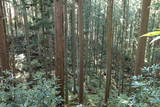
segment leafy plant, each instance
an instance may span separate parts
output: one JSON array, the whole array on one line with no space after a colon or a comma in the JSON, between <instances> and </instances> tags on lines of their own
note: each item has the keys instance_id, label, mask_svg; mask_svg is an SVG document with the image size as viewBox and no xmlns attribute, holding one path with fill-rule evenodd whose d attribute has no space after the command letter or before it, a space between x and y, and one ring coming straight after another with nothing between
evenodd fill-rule
<instances>
[{"instance_id":1,"label":"leafy plant","mask_svg":"<svg viewBox=\"0 0 160 107\"><path fill-rule=\"evenodd\" d=\"M0 107L2 106L3 107L55 107L56 103L62 101L61 98L60 98L55 95L59 92L56 91L57 86L55 84L55 80L53 79L49 79L45 78L45 74L41 72L37 72L34 76L34 80L29 82L13 83L13 81L17 81L17 79L13 77L11 79L9 74L7 78L1 78L2 82L3 80L4 82L0 84L0 90L1 88L0 95ZM32 88L29 87L32 85Z\"/></svg>"},{"instance_id":2,"label":"leafy plant","mask_svg":"<svg viewBox=\"0 0 160 107\"><path fill-rule=\"evenodd\" d=\"M151 42L151 43L155 42L155 41L160 40L160 29L157 30L153 32L149 32L149 33L147 33L141 36L141 37L155 37ZM156 37L155 37L156 36Z\"/></svg>"},{"instance_id":3,"label":"leafy plant","mask_svg":"<svg viewBox=\"0 0 160 107\"><path fill-rule=\"evenodd\" d=\"M138 76L134 76L132 77L132 81L133 81L131 85L132 85L133 90L130 96L123 94L117 97L110 100L109 107L159 107L160 103L160 83L159 76L160 65L155 65L155 64L149 67L144 67L142 70L142 75Z\"/></svg>"}]
</instances>

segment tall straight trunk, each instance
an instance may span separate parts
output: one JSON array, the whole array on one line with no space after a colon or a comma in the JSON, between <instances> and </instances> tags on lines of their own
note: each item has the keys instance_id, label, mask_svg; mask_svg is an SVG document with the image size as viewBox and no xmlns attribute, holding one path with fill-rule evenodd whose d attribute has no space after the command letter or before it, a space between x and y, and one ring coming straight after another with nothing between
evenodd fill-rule
<instances>
[{"instance_id":1,"label":"tall straight trunk","mask_svg":"<svg viewBox=\"0 0 160 107\"><path fill-rule=\"evenodd\" d=\"M79 103L82 104L83 104L84 98L83 99L84 95L84 42L83 27L83 0L79 0L78 3L79 8L78 11L78 16L79 14L78 19L78 28L80 43L80 52L79 50L80 54L80 75L79 78L80 76L79 81Z\"/></svg>"},{"instance_id":2,"label":"tall straight trunk","mask_svg":"<svg viewBox=\"0 0 160 107\"><path fill-rule=\"evenodd\" d=\"M140 69L142 66L143 68L145 56L146 39L145 37L143 38L139 38L138 45L138 47L136 55L135 71L136 76L137 75L141 74ZM142 9L141 21L140 28L141 26L140 30L140 34L139 34L140 36L146 33L147 33L148 26L149 16L150 9L149 7L151 3L151 0L143 0Z\"/></svg>"},{"instance_id":3,"label":"tall straight trunk","mask_svg":"<svg viewBox=\"0 0 160 107\"><path fill-rule=\"evenodd\" d=\"M121 31L122 41L123 41L122 44L122 50L125 46L125 35L126 37L125 32L126 22L125 24L126 20L126 0L122 0L123 4L122 2L123 11L122 14L123 14L122 27L122 33ZM123 51L122 51L123 53L125 52ZM123 76L123 73L122 74Z\"/></svg>"},{"instance_id":4,"label":"tall straight trunk","mask_svg":"<svg viewBox=\"0 0 160 107\"><path fill-rule=\"evenodd\" d=\"M2 0L0 2L0 69L6 70L4 69L9 69L9 60L7 46L6 39L5 28L4 24L5 26L3 18L4 17L3 14Z\"/></svg>"},{"instance_id":5,"label":"tall straight trunk","mask_svg":"<svg viewBox=\"0 0 160 107\"><path fill-rule=\"evenodd\" d=\"M67 14L68 10L67 5L67 0L65 0L64 3L65 3L64 8L64 17L65 21L64 26L65 42L65 66L64 64L65 68L64 66L65 74L65 103L68 104L68 100L69 98L68 93L69 95L68 90L68 69L67 71L68 66L67 57L68 59L68 54L67 53L69 45L68 47L68 40L67 42L68 38L68 14L67 16L68 12Z\"/></svg>"},{"instance_id":6,"label":"tall straight trunk","mask_svg":"<svg viewBox=\"0 0 160 107\"><path fill-rule=\"evenodd\" d=\"M64 45L65 47L64 42L64 38L63 23L64 25L63 18L63 0L55 0L55 21L56 25L55 26L56 34L55 49L56 51L55 56L56 60L55 65L55 74L58 80L57 81L57 85L58 83L59 87L58 91L60 92L59 95L63 100L64 98ZM65 106L64 105L64 102L62 102L56 106L61 107Z\"/></svg>"},{"instance_id":7,"label":"tall straight trunk","mask_svg":"<svg viewBox=\"0 0 160 107\"><path fill-rule=\"evenodd\" d=\"M111 83L111 78L112 64L112 51L113 39L112 24L112 20L113 8L113 4L114 0L108 0L107 15L107 78L106 82L105 97L105 103L106 103L108 102L110 89Z\"/></svg>"},{"instance_id":8,"label":"tall straight trunk","mask_svg":"<svg viewBox=\"0 0 160 107\"><path fill-rule=\"evenodd\" d=\"M77 60L76 53L76 47L77 43L76 40L78 39L76 39L75 24L75 0L72 1L71 17L71 29L72 43L72 65L73 79L73 93L76 94L77 93L76 86L76 58Z\"/></svg>"}]
</instances>

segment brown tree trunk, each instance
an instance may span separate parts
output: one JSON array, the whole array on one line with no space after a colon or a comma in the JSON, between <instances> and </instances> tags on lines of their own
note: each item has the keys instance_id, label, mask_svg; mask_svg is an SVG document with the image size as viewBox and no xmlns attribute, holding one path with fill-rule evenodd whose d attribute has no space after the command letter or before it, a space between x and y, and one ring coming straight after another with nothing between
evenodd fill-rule
<instances>
[{"instance_id":1,"label":"brown tree trunk","mask_svg":"<svg viewBox=\"0 0 160 107\"><path fill-rule=\"evenodd\" d=\"M106 82L105 97L105 103L107 103L109 98L109 95L111 83L111 78L112 64L112 52L113 38L112 25L112 21L113 7L113 1L115 0L108 0L107 15L107 78Z\"/></svg>"},{"instance_id":2,"label":"brown tree trunk","mask_svg":"<svg viewBox=\"0 0 160 107\"><path fill-rule=\"evenodd\" d=\"M138 47L136 55L135 71L136 76L137 75L141 74L140 70L141 68L142 66L143 68L145 56L146 39L145 37L143 38L139 38L138 45ZM139 34L140 36L146 33L147 33L148 26L149 16L150 9L149 7L151 3L151 0L143 0L142 9L141 23L140 28L141 26L140 30L140 34Z\"/></svg>"},{"instance_id":3,"label":"brown tree trunk","mask_svg":"<svg viewBox=\"0 0 160 107\"><path fill-rule=\"evenodd\" d=\"M67 42L68 38L68 14L67 16L68 12L68 9L67 4L68 6L67 1L68 0L65 0L64 3L65 4L64 7L64 17L65 21L64 19L65 24L64 22L64 28L65 42L65 62L64 66L65 74L65 83L64 81L65 85L65 104L68 104L69 97L68 88L68 68L67 70L68 66L68 62L67 61L68 55L67 51L68 53L68 40Z\"/></svg>"},{"instance_id":4,"label":"brown tree trunk","mask_svg":"<svg viewBox=\"0 0 160 107\"><path fill-rule=\"evenodd\" d=\"M0 0L0 68L4 70L7 69L9 69L9 60L7 47L6 38L5 30L4 26L4 22L3 18L4 16L3 15L2 0Z\"/></svg>"},{"instance_id":5,"label":"brown tree trunk","mask_svg":"<svg viewBox=\"0 0 160 107\"><path fill-rule=\"evenodd\" d=\"M55 48L56 52L55 57L56 59L55 68L56 66L55 71L56 69L55 74L56 76L58 80L57 81L57 85L58 83L59 87L58 91L60 92L59 95L59 97L60 95L63 100L64 98L64 38L63 23L64 25L63 18L63 0L55 0L55 20L56 26L55 24L56 35ZM65 106L64 105L64 102L62 102L56 106L61 107Z\"/></svg>"},{"instance_id":6,"label":"brown tree trunk","mask_svg":"<svg viewBox=\"0 0 160 107\"><path fill-rule=\"evenodd\" d=\"M75 21L75 0L72 1L72 5L71 8L72 6L71 13L71 29L72 43L72 65L73 79L73 93L76 94L77 93L76 86L76 65L77 57L76 53L77 49L76 48L77 44L77 40L76 36L75 27L76 22Z\"/></svg>"},{"instance_id":7,"label":"brown tree trunk","mask_svg":"<svg viewBox=\"0 0 160 107\"><path fill-rule=\"evenodd\" d=\"M80 52L79 50L80 54L80 69L79 84L79 103L82 104L83 104L84 98L83 99L84 95L83 92L84 94L84 42L83 27L83 0L79 0L78 3L79 8L78 11L78 16L79 14L78 19L78 30L80 41Z\"/></svg>"}]
</instances>

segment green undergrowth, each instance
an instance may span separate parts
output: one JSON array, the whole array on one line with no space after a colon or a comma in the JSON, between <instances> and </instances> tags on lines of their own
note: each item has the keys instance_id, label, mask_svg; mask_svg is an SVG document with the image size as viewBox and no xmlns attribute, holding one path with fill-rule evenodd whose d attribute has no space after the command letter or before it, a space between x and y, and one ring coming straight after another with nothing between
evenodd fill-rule
<instances>
[{"instance_id":1,"label":"green undergrowth","mask_svg":"<svg viewBox=\"0 0 160 107\"><path fill-rule=\"evenodd\" d=\"M130 79L132 79L132 82L131 87L132 85L132 90L129 95L125 94L122 94L114 98L110 99L108 107L160 107L160 65L153 65L149 67L144 67L142 70L142 75L136 76L134 76Z\"/></svg>"},{"instance_id":2,"label":"green undergrowth","mask_svg":"<svg viewBox=\"0 0 160 107\"><path fill-rule=\"evenodd\" d=\"M38 72L33 75L33 80L31 81L22 81L22 78L20 79L21 76L12 76L14 75L10 72L6 71L2 73L4 76L0 78L1 79L0 88L0 107L55 107L56 103L62 101L61 98L60 98L55 95L59 92L56 91L57 86L55 84L55 80L53 79L48 79L43 75L46 75L42 72Z\"/></svg>"}]
</instances>

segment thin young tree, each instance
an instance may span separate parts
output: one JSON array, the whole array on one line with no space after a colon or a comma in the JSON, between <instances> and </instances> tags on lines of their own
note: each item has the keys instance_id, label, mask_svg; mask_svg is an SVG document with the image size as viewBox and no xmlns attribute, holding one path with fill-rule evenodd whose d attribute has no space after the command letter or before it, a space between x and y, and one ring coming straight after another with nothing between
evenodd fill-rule
<instances>
[{"instance_id":1,"label":"thin young tree","mask_svg":"<svg viewBox=\"0 0 160 107\"><path fill-rule=\"evenodd\" d=\"M68 88L68 68L67 70L68 66L68 62L67 61L68 55L67 50L68 52L68 40L67 42L68 38L68 14L67 16L68 13L67 0L65 0L64 5L65 3L64 8L64 20L65 24L64 22L64 28L65 42L65 62L64 66L65 74L65 103L68 104L69 97Z\"/></svg>"},{"instance_id":2,"label":"thin young tree","mask_svg":"<svg viewBox=\"0 0 160 107\"><path fill-rule=\"evenodd\" d=\"M139 38L137 51L136 56L135 70L135 74L137 75L141 74L140 70L141 66L142 68L144 64L145 55L146 39L144 36L143 38ZM140 36L146 33L147 33L148 25L149 17L150 9L149 7L151 3L151 0L143 0L142 7L141 23L140 26L140 34L139 34Z\"/></svg>"},{"instance_id":3,"label":"thin young tree","mask_svg":"<svg viewBox=\"0 0 160 107\"><path fill-rule=\"evenodd\" d=\"M64 37L63 24L64 26L63 17L63 0L55 0L55 24L56 38L55 49L56 51L55 56L56 60L55 65L55 74L58 80L57 79L57 83L59 86L59 90L58 88L59 94L59 95L63 100L64 98ZM65 106L64 105L64 102L62 101L61 103L56 106L61 107Z\"/></svg>"},{"instance_id":4,"label":"thin young tree","mask_svg":"<svg viewBox=\"0 0 160 107\"><path fill-rule=\"evenodd\" d=\"M108 0L107 15L107 19L106 17L107 21L107 34L106 32L107 36L107 41L106 46L107 44L107 78L106 82L105 97L105 103L106 103L108 102L110 89L111 83L111 79L112 65L112 52L113 38L112 23L113 6L113 4L114 0Z\"/></svg>"},{"instance_id":5,"label":"thin young tree","mask_svg":"<svg viewBox=\"0 0 160 107\"><path fill-rule=\"evenodd\" d=\"M72 41L71 39L72 43L71 42L72 46L72 65L73 79L73 93L76 94L77 93L76 86L76 58L77 60L76 51L77 51L76 47L77 43L76 39L75 24L76 24L75 21L75 0L72 1L71 10L71 17L70 15L71 19L70 18L71 22L71 31Z\"/></svg>"}]
</instances>

